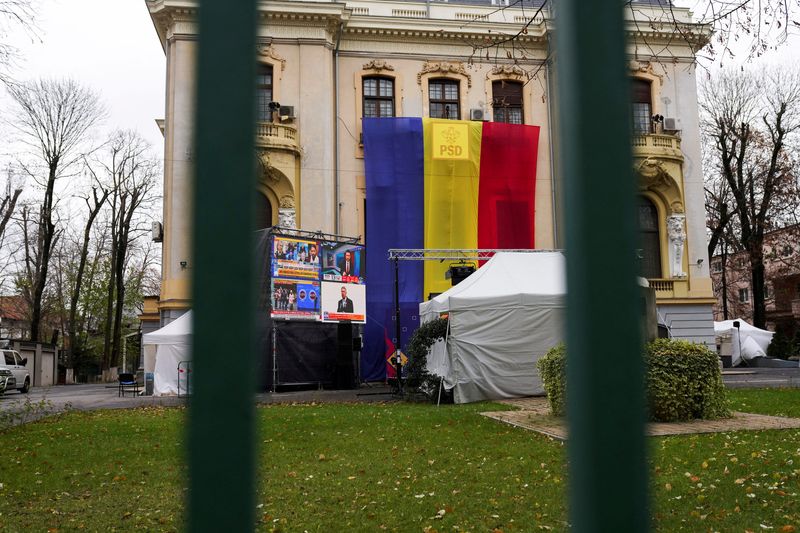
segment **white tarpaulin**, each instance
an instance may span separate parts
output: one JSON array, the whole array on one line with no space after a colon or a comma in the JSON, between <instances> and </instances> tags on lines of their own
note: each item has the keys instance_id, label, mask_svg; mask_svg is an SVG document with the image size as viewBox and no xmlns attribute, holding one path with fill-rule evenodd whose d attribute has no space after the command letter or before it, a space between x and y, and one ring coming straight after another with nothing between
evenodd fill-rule
<instances>
[{"instance_id":1,"label":"white tarpaulin","mask_svg":"<svg viewBox=\"0 0 800 533\"><path fill-rule=\"evenodd\" d=\"M153 394L157 396L178 394L179 370L179 363L191 360L192 326L191 311L188 312L159 330L143 335L143 344L145 348L146 359L148 359L147 354L155 347L154 366L152 370L154 374L154 387ZM182 392L186 388L184 379L182 387Z\"/></svg>"},{"instance_id":2,"label":"white tarpaulin","mask_svg":"<svg viewBox=\"0 0 800 533\"><path fill-rule=\"evenodd\" d=\"M459 284L429 301L420 304L420 315L423 322L436 318L443 313L448 313L450 326L444 362L441 354L432 354L437 368L442 369L445 386L453 388L455 401L461 403L490 399L512 398L544 393L535 363L551 348L563 340L566 287L564 254L557 252L501 253L496 254L478 270Z\"/></svg>"},{"instance_id":3,"label":"white tarpaulin","mask_svg":"<svg viewBox=\"0 0 800 533\"><path fill-rule=\"evenodd\" d=\"M737 319L718 322L713 322L716 336L726 335L730 335L732 352L732 366L738 366L742 361L750 361L759 357L766 357L766 352L774 333L751 325L741 319ZM739 329L735 328L733 324L737 320L739 323Z\"/></svg>"}]
</instances>

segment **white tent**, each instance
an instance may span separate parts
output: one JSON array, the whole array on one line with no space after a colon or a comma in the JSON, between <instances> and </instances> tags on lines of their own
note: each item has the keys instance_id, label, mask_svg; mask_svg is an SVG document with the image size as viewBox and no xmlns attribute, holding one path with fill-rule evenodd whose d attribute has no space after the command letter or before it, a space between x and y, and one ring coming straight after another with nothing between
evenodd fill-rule
<instances>
[{"instance_id":1,"label":"white tent","mask_svg":"<svg viewBox=\"0 0 800 533\"><path fill-rule=\"evenodd\" d=\"M179 370L179 363L191 361L192 325L192 311L186 313L159 330L142 335L145 354L145 372L154 372L154 387L153 394L157 396L178 394ZM181 390L185 393L186 379L183 379Z\"/></svg>"},{"instance_id":2,"label":"white tent","mask_svg":"<svg viewBox=\"0 0 800 533\"><path fill-rule=\"evenodd\" d=\"M559 252L500 252L464 281L429 301L420 304L420 315L423 322L448 314L450 326L445 348L436 346L429 357L429 369L443 377L445 387L453 389L456 403L527 396L544 392L535 363L551 348L563 340L566 291L565 256Z\"/></svg>"},{"instance_id":3,"label":"white tent","mask_svg":"<svg viewBox=\"0 0 800 533\"><path fill-rule=\"evenodd\" d=\"M751 325L739 318L739 319L717 322L713 322L716 336L726 335L730 335L732 352L732 366L738 366L742 361L750 361L759 357L766 357L766 352L774 333ZM735 328L733 324L735 321L739 321L739 329Z\"/></svg>"}]
</instances>

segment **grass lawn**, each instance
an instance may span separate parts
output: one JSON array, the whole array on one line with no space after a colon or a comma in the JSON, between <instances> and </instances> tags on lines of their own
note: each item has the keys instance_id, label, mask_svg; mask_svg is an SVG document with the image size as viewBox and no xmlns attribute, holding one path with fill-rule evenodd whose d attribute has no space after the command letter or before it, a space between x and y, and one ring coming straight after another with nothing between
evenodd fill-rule
<instances>
[{"instance_id":1,"label":"grass lawn","mask_svg":"<svg viewBox=\"0 0 800 533\"><path fill-rule=\"evenodd\" d=\"M260 531L496 531L566 531L565 489L566 449L560 442L480 417L477 412L503 408L494 404L434 407L427 405L388 404L384 405L334 405L272 406L258 408L260 484L256 498L258 527ZM187 474L182 455L182 437L185 409L149 409L72 413L0 432L0 531L134 531L172 531L182 529ZM654 529L661 531L800 531L800 429L656 438L650 438ZM730 391L734 410L800 416L800 390ZM225 441L221 430L220 453L231 453L237 445Z\"/></svg>"}]
</instances>

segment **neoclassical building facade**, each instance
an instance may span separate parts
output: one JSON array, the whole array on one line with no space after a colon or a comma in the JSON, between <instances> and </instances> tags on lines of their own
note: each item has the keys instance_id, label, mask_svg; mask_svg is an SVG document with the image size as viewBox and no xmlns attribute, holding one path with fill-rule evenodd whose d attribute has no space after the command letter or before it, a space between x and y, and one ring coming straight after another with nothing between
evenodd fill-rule
<instances>
[{"instance_id":1,"label":"neoclassical building facade","mask_svg":"<svg viewBox=\"0 0 800 533\"><path fill-rule=\"evenodd\" d=\"M345 235L365 235L365 178L361 120L365 117L426 117L507 122L540 126L535 192L535 243L541 249L562 248L561 223L568 216L560 207L555 117L558 92L552 50L554 24L550 12L529 0L506 7L503 0L474 0L418 2L383 0L305 1L276 0L260 4L257 51L257 134L252 143L259 170L260 226L281 225ZM675 7L666 12L655 2L636 2L638 20L629 20L629 68L632 81L633 163L639 182L639 223L642 231L641 270L655 288L660 319L678 337L713 343L711 307L713 296L707 256L694 53L707 42L710 29L692 23L689 11ZM162 287L158 308L164 324L190 307L190 242L193 108L197 45L196 0L145 0L167 58ZM598 220L598 239L609 230Z\"/></svg>"}]
</instances>

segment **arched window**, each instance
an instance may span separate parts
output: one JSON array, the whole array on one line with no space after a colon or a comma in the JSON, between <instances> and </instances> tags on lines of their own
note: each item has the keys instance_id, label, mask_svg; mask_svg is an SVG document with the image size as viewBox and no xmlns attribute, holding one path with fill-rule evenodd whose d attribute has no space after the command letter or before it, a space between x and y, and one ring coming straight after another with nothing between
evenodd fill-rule
<instances>
[{"instance_id":1,"label":"arched window","mask_svg":"<svg viewBox=\"0 0 800 533\"><path fill-rule=\"evenodd\" d=\"M386 77L364 77L362 80L363 108L362 112L364 118L375 117L395 117L394 90L394 79Z\"/></svg>"},{"instance_id":2,"label":"arched window","mask_svg":"<svg viewBox=\"0 0 800 533\"><path fill-rule=\"evenodd\" d=\"M271 64L259 63L257 72L256 89L257 121L264 122L272 122L272 111L269 106L273 99L273 68Z\"/></svg>"},{"instance_id":3,"label":"arched window","mask_svg":"<svg viewBox=\"0 0 800 533\"><path fill-rule=\"evenodd\" d=\"M651 82L639 79L632 79L632 98L631 102L632 118L632 125L633 133L638 134L647 134L652 132Z\"/></svg>"},{"instance_id":4,"label":"arched window","mask_svg":"<svg viewBox=\"0 0 800 533\"><path fill-rule=\"evenodd\" d=\"M659 222L657 209L651 200L640 195L638 205L638 222L640 233L641 256L640 262L641 266L640 271L642 276L646 278L662 278L660 247Z\"/></svg>"},{"instance_id":5,"label":"arched window","mask_svg":"<svg viewBox=\"0 0 800 533\"><path fill-rule=\"evenodd\" d=\"M492 81L492 95L493 117L494 121L515 124L523 124L523 84L517 81L501 80Z\"/></svg>"}]
</instances>

